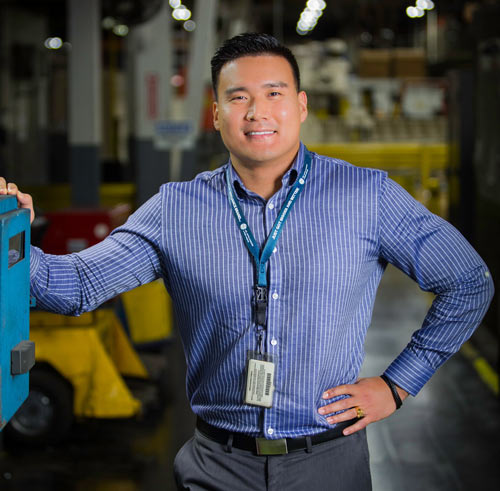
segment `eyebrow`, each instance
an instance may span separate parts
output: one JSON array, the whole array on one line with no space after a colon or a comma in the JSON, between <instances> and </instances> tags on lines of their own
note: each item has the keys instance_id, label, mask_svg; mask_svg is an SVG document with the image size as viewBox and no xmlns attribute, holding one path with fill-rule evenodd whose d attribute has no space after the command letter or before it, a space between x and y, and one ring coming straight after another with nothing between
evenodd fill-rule
<instances>
[{"instance_id":1,"label":"eyebrow","mask_svg":"<svg viewBox=\"0 0 500 491\"><path fill-rule=\"evenodd\" d=\"M284 87L282 88L288 87L288 84L282 81L278 81L274 82L270 82L263 85L263 87L267 88Z\"/></svg>"},{"instance_id":2,"label":"eyebrow","mask_svg":"<svg viewBox=\"0 0 500 491\"><path fill-rule=\"evenodd\" d=\"M281 81L274 81L272 82L268 82L263 84L262 87L265 88L284 88L288 87L288 83ZM225 90L225 92L224 92L226 96L231 95L236 92L245 91L249 90L247 88L243 86L238 86L240 87L231 87Z\"/></svg>"}]
</instances>

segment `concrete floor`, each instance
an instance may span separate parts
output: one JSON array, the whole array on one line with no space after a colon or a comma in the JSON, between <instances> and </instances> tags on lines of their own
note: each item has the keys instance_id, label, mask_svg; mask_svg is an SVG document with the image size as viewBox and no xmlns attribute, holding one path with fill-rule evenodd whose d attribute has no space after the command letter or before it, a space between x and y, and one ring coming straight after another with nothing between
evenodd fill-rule
<instances>
[{"instance_id":1,"label":"concrete floor","mask_svg":"<svg viewBox=\"0 0 500 491\"><path fill-rule=\"evenodd\" d=\"M406 400L403 407L389 418L368 428L368 438L370 450L373 485L375 491L405 490L409 491L500 490L499 458L500 454L500 402L481 380L467 360L459 353L446 362L415 398L411 397ZM392 266L384 276L378 295L372 324L366 340L366 356L362 375L380 373L392 359L407 343L412 332L420 326L432 297L428 294L422 293L414 283Z\"/></svg>"},{"instance_id":2,"label":"concrete floor","mask_svg":"<svg viewBox=\"0 0 500 491\"><path fill-rule=\"evenodd\" d=\"M370 426L368 430L374 491L403 490L407 491L500 490L499 454L500 416L499 401L481 381L469 363L459 353L443 366L416 398L409 398L399 411L386 420ZM171 468L176 451L192 434L194 419L185 398L181 352L177 350L175 356L178 360L172 366L172 376L179 388L175 402L152 412L141 421L88 421L77 424L66 443L42 450L20 449L16 451L5 449L0 453L0 491L54 490L75 491L91 490L106 491L151 491L174 489ZM411 281L391 267L384 277L379 291L372 326L369 331L363 375L379 374L406 344L411 333L420 325L430 300Z\"/></svg>"}]
</instances>

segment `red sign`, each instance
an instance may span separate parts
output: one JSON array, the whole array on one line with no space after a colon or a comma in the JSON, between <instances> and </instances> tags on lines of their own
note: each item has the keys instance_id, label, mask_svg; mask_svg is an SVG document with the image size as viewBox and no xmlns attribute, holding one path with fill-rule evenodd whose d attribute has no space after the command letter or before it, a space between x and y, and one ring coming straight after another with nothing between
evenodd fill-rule
<instances>
[{"instance_id":1,"label":"red sign","mask_svg":"<svg viewBox=\"0 0 500 491\"><path fill-rule=\"evenodd\" d=\"M146 76L146 96L147 118L151 120L155 120L158 119L158 109L159 99L158 95L159 83L159 77L157 73L147 73Z\"/></svg>"}]
</instances>

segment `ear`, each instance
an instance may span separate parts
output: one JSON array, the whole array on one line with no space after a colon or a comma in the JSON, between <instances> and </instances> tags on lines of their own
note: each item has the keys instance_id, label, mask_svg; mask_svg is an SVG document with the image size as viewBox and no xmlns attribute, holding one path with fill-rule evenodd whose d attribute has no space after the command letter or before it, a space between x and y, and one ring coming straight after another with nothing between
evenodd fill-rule
<instances>
[{"instance_id":1,"label":"ear","mask_svg":"<svg viewBox=\"0 0 500 491\"><path fill-rule=\"evenodd\" d=\"M218 132L220 129L219 118L218 103L215 101L214 101L212 106L213 120L214 127Z\"/></svg>"},{"instance_id":2,"label":"ear","mask_svg":"<svg viewBox=\"0 0 500 491\"><path fill-rule=\"evenodd\" d=\"M307 103L307 96L305 92L306 91L300 91L298 94L298 99L300 115L300 120L302 124L306 119L308 114Z\"/></svg>"}]
</instances>

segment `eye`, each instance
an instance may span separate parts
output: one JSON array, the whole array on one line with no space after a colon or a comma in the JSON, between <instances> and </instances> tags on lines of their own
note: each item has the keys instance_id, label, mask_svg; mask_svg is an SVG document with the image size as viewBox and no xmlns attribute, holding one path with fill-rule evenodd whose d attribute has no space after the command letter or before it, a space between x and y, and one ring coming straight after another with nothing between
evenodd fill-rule
<instances>
[{"instance_id":1,"label":"eye","mask_svg":"<svg viewBox=\"0 0 500 491\"><path fill-rule=\"evenodd\" d=\"M245 99L245 96L241 95L237 95L232 97L231 96L230 101L241 101Z\"/></svg>"},{"instance_id":2,"label":"eye","mask_svg":"<svg viewBox=\"0 0 500 491\"><path fill-rule=\"evenodd\" d=\"M281 95L281 93L277 91L271 91L269 95L273 97L275 97Z\"/></svg>"}]
</instances>

